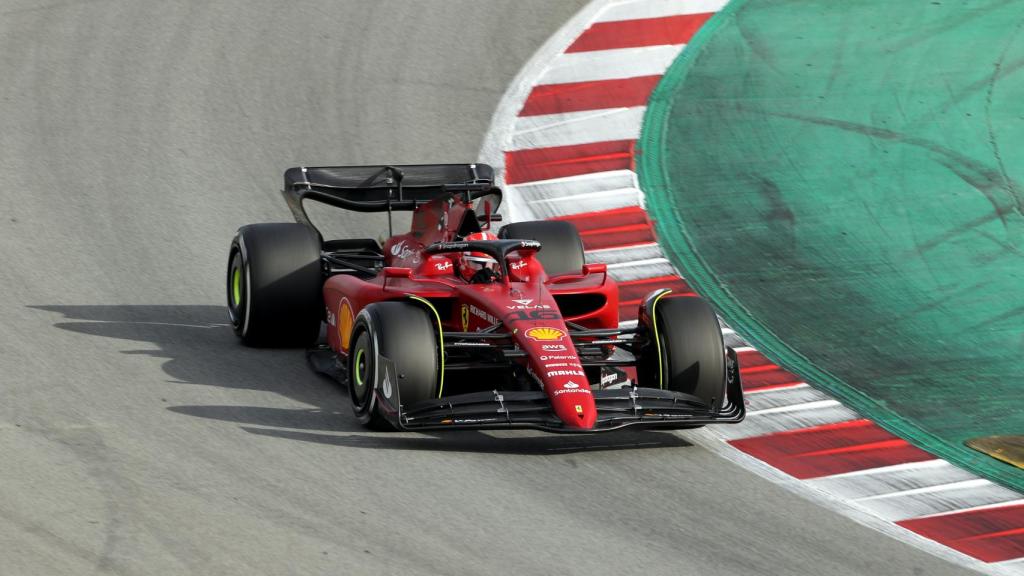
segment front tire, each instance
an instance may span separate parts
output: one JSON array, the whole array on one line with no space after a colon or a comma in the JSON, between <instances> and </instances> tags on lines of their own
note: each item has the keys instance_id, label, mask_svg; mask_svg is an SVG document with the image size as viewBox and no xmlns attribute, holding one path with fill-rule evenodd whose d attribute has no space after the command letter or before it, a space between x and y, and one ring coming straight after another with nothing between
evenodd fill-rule
<instances>
[{"instance_id":1,"label":"front tire","mask_svg":"<svg viewBox=\"0 0 1024 576\"><path fill-rule=\"evenodd\" d=\"M716 411L722 406L726 395L726 355L720 324L714 311L706 301L698 297L649 298L645 304L648 308L641 311L640 320L649 337L649 342L640 352L638 360L638 377L640 385L645 387L662 388L695 396Z\"/></svg>"},{"instance_id":2,"label":"front tire","mask_svg":"<svg viewBox=\"0 0 1024 576\"><path fill-rule=\"evenodd\" d=\"M349 352L348 375L350 396L357 419L369 428L378 430L394 428L388 423L395 418L401 405L407 406L441 395L440 360L437 329L429 312L419 305L402 301L371 303L360 312L353 330L353 345Z\"/></svg>"},{"instance_id":3,"label":"front tire","mask_svg":"<svg viewBox=\"0 0 1024 576\"><path fill-rule=\"evenodd\" d=\"M322 277L320 265L320 237L310 226L296 223L269 223L244 226L238 230L230 248L227 271L227 300L229 316L234 331L246 345L254 346L303 347L314 343L319 334L322 314Z\"/></svg>"}]
</instances>

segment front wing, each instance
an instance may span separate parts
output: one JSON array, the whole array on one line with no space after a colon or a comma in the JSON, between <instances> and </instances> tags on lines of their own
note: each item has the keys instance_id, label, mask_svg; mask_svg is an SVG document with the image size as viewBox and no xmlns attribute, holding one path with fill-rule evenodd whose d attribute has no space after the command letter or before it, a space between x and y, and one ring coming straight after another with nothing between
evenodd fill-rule
<instances>
[{"instance_id":1,"label":"front wing","mask_svg":"<svg viewBox=\"0 0 1024 576\"><path fill-rule=\"evenodd\" d=\"M475 429L500 429L523 428L565 433L584 433L609 431L629 427L686 428L719 423L738 423L744 419L745 412L741 382L735 350L729 349L726 389L727 397L709 406L694 396L674 391L640 387L629 387L592 391L599 416L593 429L585 430L567 427L553 412L547 395L542 391L496 391L470 393L419 402L408 406L402 405L398 394L393 394L390 400L378 395L383 413L399 430Z\"/></svg>"}]
</instances>

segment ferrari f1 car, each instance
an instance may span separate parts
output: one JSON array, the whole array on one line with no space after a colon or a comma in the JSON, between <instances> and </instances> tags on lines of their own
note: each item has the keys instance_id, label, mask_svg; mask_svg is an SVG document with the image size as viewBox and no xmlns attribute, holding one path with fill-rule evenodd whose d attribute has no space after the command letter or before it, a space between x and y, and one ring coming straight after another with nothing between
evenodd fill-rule
<instances>
[{"instance_id":1,"label":"ferrari f1 car","mask_svg":"<svg viewBox=\"0 0 1024 576\"><path fill-rule=\"evenodd\" d=\"M228 310L234 331L247 345L311 347L308 355L313 368L346 384L357 419L370 427L406 430L473 428L532 428L555 432L591 432L633 427L683 428L742 421L744 408L736 351L725 347L716 315L705 301L656 289L641 300L637 324L620 326L618 289L605 264L586 262L580 235L572 224L562 221L512 222L491 233L503 192L493 182L493 168L483 164L458 165L372 166L293 168L285 172L283 193L297 223L253 224L240 228L231 245L227 273ZM323 239L303 208L306 201L315 201L351 211L388 213L389 236L382 245L370 238ZM412 211L410 231L391 235L393 211Z\"/></svg>"}]
</instances>

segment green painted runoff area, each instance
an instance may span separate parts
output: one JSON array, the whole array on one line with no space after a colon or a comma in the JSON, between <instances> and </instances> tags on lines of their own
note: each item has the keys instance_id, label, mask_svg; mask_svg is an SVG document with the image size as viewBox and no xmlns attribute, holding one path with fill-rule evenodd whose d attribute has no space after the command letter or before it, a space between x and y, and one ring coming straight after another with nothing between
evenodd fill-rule
<instances>
[{"instance_id":1,"label":"green painted runoff area","mask_svg":"<svg viewBox=\"0 0 1024 576\"><path fill-rule=\"evenodd\" d=\"M916 445L1012 488L1024 490L1024 471L964 447L963 441L980 436L1024 434L1024 32L1024 2L947 0L735 0L699 33L653 94L640 142L639 173L663 246L693 285L716 304L723 317L769 356Z\"/></svg>"}]
</instances>

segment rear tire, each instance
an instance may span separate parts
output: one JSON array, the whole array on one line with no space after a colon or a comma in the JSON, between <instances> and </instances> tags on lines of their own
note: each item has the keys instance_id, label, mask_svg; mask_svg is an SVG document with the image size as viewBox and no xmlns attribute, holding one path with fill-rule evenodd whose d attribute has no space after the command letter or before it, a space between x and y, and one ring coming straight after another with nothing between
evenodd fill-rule
<instances>
[{"instance_id":1,"label":"rear tire","mask_svg":"<svg viewBox=\"0 0 1024 576\"><path fill-rule=\"evenodd\" d=\"M503 239L528 239L540 241L543 248L536 254L549 278L570 274L581 274L585 261L583 244L578 231L572 223L563 221L529 221L507 224L500 229L498 236Z\"/></svg>"},{"instance_id":2,"label":"rear tire","mask_svg":"<svg viewBox=\"0 0 1024 576\"><path fill-rule=\"evenodd\" d=\"M322 297L322 277L320 263L320 237L311 227L297 223L270 223L242 226L233 240L229 254L227 273L227 300L229 315L234 332L249 346L303 347L313 344L318 337L323 312Z\"/></svg>"},{"instance_id":3,"label":"rear tire","mask_svg":"<svg viewBox=\"0 0 1024 576\"><path fill-rule=\"evenodd\" d=\"M720 408L726 395L726 356L720 325L714 311L706 301L697 297L677 297L658 300L650 314L641 314L642 321L650 336L650 342L641 351L638 361L638 379L641 386L667 389L693 395L716 410ZM652 314L656 323L657 333L650 324ZM661 351L660 371L658 352L659 344Z\"/></svg>"},{"instance_id":4,"label":"rear tire","mask_svg":"<svg viewBox=\"0 0 1024 576\"><path fill-rule=\"evenodd\" d=\"M439 397L440 369L437 329L429 312L419 305L402 301L370 303L357 317L353 332L353 345L349 353L348 375L350 396L357 419L369 428L379 430L393 428L384 413L389 409L382 405L378 393L397 410L399 401L405 407L424 400Z\"/></svg>"}]
</instances>

